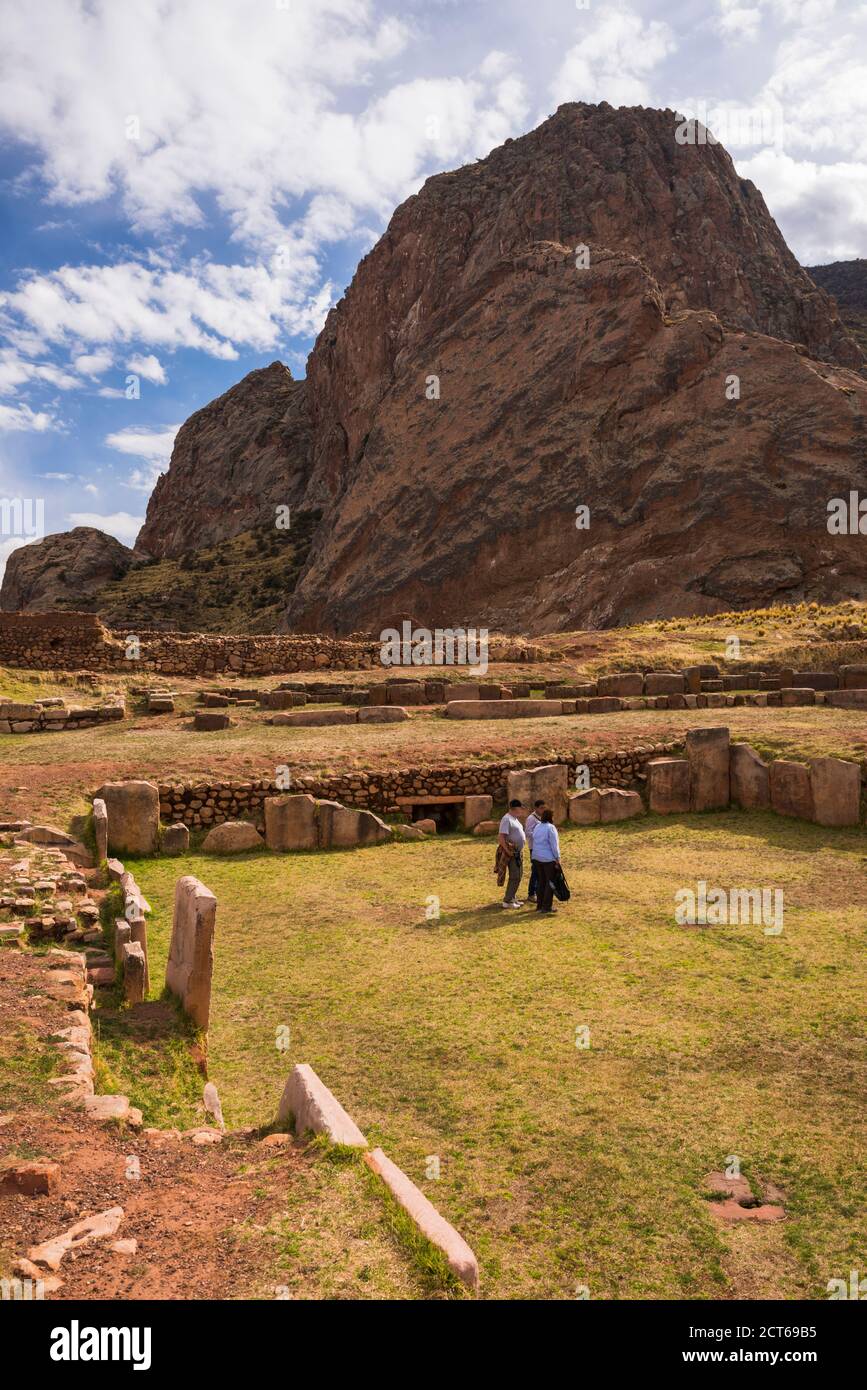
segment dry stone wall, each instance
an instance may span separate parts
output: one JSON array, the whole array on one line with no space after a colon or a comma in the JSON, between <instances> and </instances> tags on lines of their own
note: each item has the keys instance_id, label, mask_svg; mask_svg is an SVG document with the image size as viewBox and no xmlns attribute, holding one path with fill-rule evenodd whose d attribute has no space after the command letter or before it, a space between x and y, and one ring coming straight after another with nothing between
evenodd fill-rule
<instances>
[{"instance_id":1,"label":"dry stone wall","mask_svg":"<svg viewBox=\"0 0 867 1390\"><path fill-rule=\"evenodd\" d=\"M421 804L427 797L491 795L496 804L505 801L508 774L517 768L513 759L508 762L427 768L410 768L377 773L353 773L340 776L301 772L292 778L290 791L310 793L316 799L335 800L354 807L388 813L399 811L398 800L410 798ZM159 784L160 816L165 824L180 822L194 829L244 817L264 825L264 799L288 789L269 779L215 780L208 782ZM565 752L546 758L549 762L567 765L569 784L574 784L578 766L586 766L592 784L627 788L644 773L648 760L682 748L682 744L666 743L601 754Z\"/></svg>"}]
</instances>

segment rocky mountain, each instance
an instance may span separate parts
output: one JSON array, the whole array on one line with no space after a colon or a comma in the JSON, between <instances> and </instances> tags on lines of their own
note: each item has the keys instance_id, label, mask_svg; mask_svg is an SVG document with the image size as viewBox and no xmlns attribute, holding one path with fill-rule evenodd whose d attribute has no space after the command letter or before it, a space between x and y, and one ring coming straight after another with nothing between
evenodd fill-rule
<instances>
[{"instance_id":1,"label":"rocky mountain","mask_svg":"<svg viewBox=\"0 0 867 1390\"><path fill-rule=\"evenodd\" d=\"M391 626L408 614L427 627L467 625L538 632L793 600L867 596L867 557L860 537L828 535L827 502L862 485L867 461L866 359L823 288L795 262L755 186L738 176L726 151L683 123L674 112L602 105L567 104L536 130L469 166L432 178L398 210L325 323L300 383L278 362L252 374L188 420L179 433L168 472L157 483L136 548L164 564L204 555L253 528L267 526L282 503L307 520L303 546L294 548L283 591L284 627L340 632ZM174 573L136 594L173 592ZM113 613L130 588L123 579L111 586Z\"/></svg>"},{"instance_id":2,"label":"rocky mountain","mask_svg":"<svg viewBox=\"0 0 867 1390\"><path fill-rule=\"evenodd\" d=\"M843 323L867 354L867 259L862 258L844 262L839 262L807 268L814 282L835 299Z\"/></svg>"},{"instance_id":3,"label":"rocky mountain","mask_svg":"<svg viewBox=\"0 0 867 1390\"><path fill-rule=\"evenodd\" d=\"M135 552L96 528L77 527L69 532L50 535L40 541L27 544L13 551L7 561L0 599L0 611L51 611L57 609L89 609L106 585L123 577L135 561Z\"/></svg>"},{"instance_id":4,"label":"rocky mountain","mask_svg":"<svg viewBox=\"0 0 867 1390\"><path fill-rule=\"evenodd\" d=\"M227 392L191 416L177 434L168 471L160 477L148 504L145 523L136 542L139 549L158 558L181 556L246 531L274 517L276 505L298 506L308 483L311 436L305 381L294 381L289 369L278 361L250 373Z\"/></svg>"}]
</instances>

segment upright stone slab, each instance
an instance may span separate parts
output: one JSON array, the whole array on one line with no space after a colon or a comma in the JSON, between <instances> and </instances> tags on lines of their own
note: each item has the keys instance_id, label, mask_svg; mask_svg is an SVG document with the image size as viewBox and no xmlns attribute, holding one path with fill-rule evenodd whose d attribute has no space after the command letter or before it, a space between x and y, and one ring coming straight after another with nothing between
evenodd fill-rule
<instances>
[{"instance_id":1,"label":"upright stone slab","mask_svg":"<svg viewBox=\"0 0 867 1390\"><path fill-rule=\"evenodd\" d=\"M151 782L132 780L103 784L96 796L105 803L108 820L108 849L113 854L151 854L157 850L159 839L159 788Z\"/></svg>"},{"instance_id":2,"label":"upright stone slab","mask_svg":"<svg viewBox=\"0 0 867 1390\"><path fill-rule=\"evenodd\" d=\"M777 814L808 820L814 820L814 807L810 773L807 766L793 761L783 760L775 760L770 765L770 786L771 808Z\"/></svg>"},{"instance_id":3,"label":"upright stone slab","mask_svg":"<svg viewBox=\"0 0 867 1390\"><path fill-rule=\"evenodd\" d=\"M730 756L730 737L728 727L694 729L687 732L686 748L690 769L690 803L692 811L704 811L728 808L730 793L729 760Z\"/></svg>"},{"instance_id":4,"label":"upright stone slab","mask_svg":"<svg viewBox=\"0 0 867 1390\"><path fill-rule=\"evenodd\" d=\"M370 811L349 808L335 801L317 801L315 811L318 833L318 847L322 849L336 848L356 848L392 840L392 830L380 818Z\"/></svg>"},{"instance_id":5,"label":"upright stone slab","mask_svg":"<svg viewBox=\"0 0 867 1390\"><path fill-rule=\"evenodd\" d=\"M97 864L101 864L108 859L108 815L105 801L98 797L93 800L93 821L96 849L96 856Z\"/></svg>"},{"instance_id":6,"label":"upright stone slab","mask_svg":"<svg viewBox=\"0 0 867 1390\"><path fill-rule=\"evenodd\" d=\"M696 695L701 693L702 672L702 666L692 666L685 669L683 673L685 684L685 690L692 695Z\"/></svg>"},{"instance_id":7,"label":"upright stone slab","mask_svg":"<svg viewBox=\"0 0 867 1390\"><path fill-rule=\"evenodd\" d=\"M315 799L308 793L269 797L264 799L265 829L265 838L268 848L279 851L317 849L318 843Z\"/></svg>"},{"instance_id":8,"label":"upright stone slab","mask_svg":"<svg viewBox=\"0 0 867 1390\"><path fill-rule=\"evenodd\" d=\"M690 792L690 764L688 760L671 758L652 759L646 765L649 808L652 813L661 814L686 814L691 809Z\"/></svg>"},{"instance_id":9,"label":"upright stone slab","mask_svg":"<svg viewBox=\"0 0 867 1390\"><path fill-rule=\"evenodd\" d=\"M301 1136L308 1131L318 1134L325 1134L332 1142L359 1148L367 1148L367 1140L351 1118L309 1065L298 1063L290 1074L279 1102L278 1121L283 1124L293 1120L296 1133Z\"/></svg>"},{"instance_id":10,"label":"upright stone slab","mask_svg":"<svg viewBox=\"0 0 867 1390\"><path fill-rule=\"evenodd\" d=\"M472 830L478 824L489 819L492 813L493 801L492 795L481 795L467 796L464 803L464 826L466 830Z\"/></svg>"},{"instance_id":11,"label":"upright stone slab","mask_svg":"<svg viewBox=\"0 0 867 1390\"><path fill-rule=\"evenodd\" d=\"M648 695L666 695L674 693L685 693L685 678L681 672L647 672L644 678L644 693Z\"/></svg>"},{"instance_id":12,"label":"upright stone slab","mask_svg":"<svg viewBox=\"0 0 867 1390\"><path fill-rule=\"evenodd\" d=\"M746 810L765 810L770 808L770 791L769 768L751 746L745 743L733 743L730 747L730 786L732 803Z\"/></svg>"},{"instance_id":13,"label":"upright stone slab","mask_svg":"<svg viewBox=\"0 0 867 1390\"><path fill-rule=\"evenodd\" d=\"M144 954L140 945L134 942L127 942L122 946L120 960L123 973L124 996L127 1003L134 1004L143 1002L147 995L145 961Z\"/></svg>"},{"instance_id":14,"label":"upright stone slab","mask_svg":"<svg viewBox=\"0 0 867 1390\"><path fill-rule=\"evenodd\" d=\"M861 787L860 768L858 763L827 757L810 760L810 779L815 821L823 826L849 826L859 824Z\"/></svg>"},{"instance_id":15,"label":"upright stone slab","mask_svg":"<svg viewBox=\"0 0 867 1390\"><path fill-rule=\"evenodd\" d=\"M600 806L600 792L598 788L590 788L578 792L570 796L568 800L568 818L570 822L583 825L599 823L601 815Z\"/></svg>"},{"instance_id":16,"label":"upright stone slab","mask_svg":"<svg viewBox=\"0 0 867 1390\"><path fill-rule=\"evenodd\" d=\"M598 677L595 691L585 690L582 694L602 697L608 696L628 697L642 695L644 685L644 678L641 672L621 672Z\"/></svg>"},{"instance_id":17,"label":"upright stone slab","mask_svg":"<svg viewBox=\"0 0 867 1390\"><path fill-rule=\"evenodd\" d=\"M147 923L143 915L129 919L130 933L130 944L138 945L142 952L143 960L144 989L146 994L150 989L148 952Z\"/></svg>"},{"instance_id":18,"label":"upright stone slab","mask_svg":"<svg viewBox=\"0 0 867 1390\"><path fill-rule=\"evenodd\" d=\"M526 809L532 810L534 801L541 798L551 810L555 824L561 824L566 819L568 789L568 767L564 764L555 764L508 773L507 782L507 800L520 799Z\"/></svg>"},{"instance_id":19,"label":"upright stone slab","mask_svg":"<svg viewBox=\"0 0 867 1390\"><path fill-rule=\"evenodd\" d=\"M240 821L228 821L211 828L206 836L202 846L203 852L218 854L233 854L263 847L262 838L254 826L248 822Z\"/></svg>"},{"instance_id":20,"label":"upright stone slab","mask_svg":"<svg viewBox=\"0 0 867 1390\"><path fill-rule=\"evenodd\" d=\"M161 844L162 854L174 856L187 853L189 846L189 829L184 823L175 823L163 829Z\"/></svg>"},{"instance_id":21,"label":"upright stone slab","mask_svg":"<svg viewBox=\"0 0 867 1390\"><path fill-rule=\"evenodd\" d=\"M600 823L609 823L627 819L644 814L644 807L641 797L637 792L624 790L617 788L605 788L600 790Z\"/></svg>"},{"instance_id":22,"label":"upright stone slab","mask_svg":"<svg viewBox=\"0 0 867 1390\"><path fill-rule=\"evenodd\" d=\"M209 1021L216 909L216 897L194 876L183 876L176 884L171 942L166 972L166 985L180 1000L185 1010L200 1029L207 1030Z\"/></svg>"}]
</instances>

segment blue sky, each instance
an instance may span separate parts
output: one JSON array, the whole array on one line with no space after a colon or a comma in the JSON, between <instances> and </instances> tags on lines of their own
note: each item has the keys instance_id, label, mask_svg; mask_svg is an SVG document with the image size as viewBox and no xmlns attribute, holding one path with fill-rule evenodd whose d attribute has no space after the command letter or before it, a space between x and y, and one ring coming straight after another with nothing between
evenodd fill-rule
<instances>
[{"instance_id":1,"label":"blue sky","mask_svg":"<svg viewBox=\"0 0 867 1390\"><path fill-rule=\"evenodd\" d=\"M536 125L566 99L671 107L705 119L729 148L741 173L756 181L796 255L806 264L867 255L867 4L836 0L701 0L689 7L649 0L490 0L432 0L377 4L366 0L45 0L4 0L0 70L0 495L42 501L44 535L78 524L100 525L131 545L179 423L250 370L279 357L300 377L317 330L397 204L434 172L467 162ZM9 552L28 537L0 533L0 573Z\"/></svg>"}]
</instances>

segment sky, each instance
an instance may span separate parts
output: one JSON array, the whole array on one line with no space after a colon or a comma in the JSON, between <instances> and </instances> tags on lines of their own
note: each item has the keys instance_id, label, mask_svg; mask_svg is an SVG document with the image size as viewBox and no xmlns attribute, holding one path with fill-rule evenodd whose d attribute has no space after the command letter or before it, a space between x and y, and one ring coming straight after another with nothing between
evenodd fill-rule
<instances>
[{"instance_id":1,"label":"sky","mask_svg":"<svg viewBox=\"0 0 867 1390\"><path fill-rule=\"evenodd\" d=\"M681 6L651 0L422 0L0 0L0 501L21 502L0 512L0 573L15 546L78 525L96 525L131 546L180 423L251 370L279 358L300 378L316 334L395 208L433 173L465 164L539 124L565 100L671 108L703 120L728 148L740 174L756 182L794 253L806 265L867 256L867 4L852 0L699 0Z\"/></svg>"}]
</instances>

